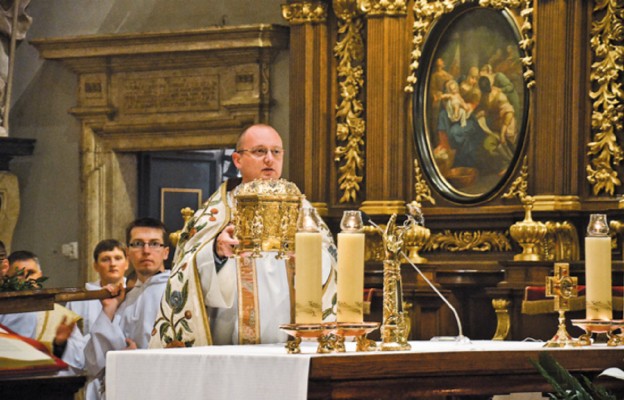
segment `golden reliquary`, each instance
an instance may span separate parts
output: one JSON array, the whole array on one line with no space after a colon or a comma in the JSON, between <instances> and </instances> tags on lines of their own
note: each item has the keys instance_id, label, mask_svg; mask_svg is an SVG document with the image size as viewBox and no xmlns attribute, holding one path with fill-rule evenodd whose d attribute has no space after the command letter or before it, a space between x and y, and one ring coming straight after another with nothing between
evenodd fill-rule
<instances>
[{"instance_id":1,"label":"golden reliquary","mask_svg":"<svg viewBox=\"0 0 624 400\"><path fill-rule=\"evenodd\" d=\"M239 185L235 192L235 209L234 216L235 236L238 240L239 244L236 249L236 254L251 253L251 257L260 257L260 252L273 251L277 252L276 258L288 257L290 253L294 251L294 242L299 211L302 205L303 196L295 184L283 179L277 180L257 180Z\"/></svg>"}]
</instances>

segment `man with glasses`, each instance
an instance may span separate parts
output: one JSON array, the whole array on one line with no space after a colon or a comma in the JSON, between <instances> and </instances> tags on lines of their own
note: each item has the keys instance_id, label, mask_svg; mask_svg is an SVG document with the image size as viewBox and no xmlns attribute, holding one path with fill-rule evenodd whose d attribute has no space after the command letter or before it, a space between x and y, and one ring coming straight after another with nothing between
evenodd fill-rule
<instances>
[{"instance_id":1,"label":"man with glasses","mask_svg":"<svg viewBox=\"0 0 624 400\"><path fill-rule=\"evenodd\" d=\"M106 286L112 293L120 292L119 296L102 300L102 311L91 327L91 335L85 349L85 367L90 380L96 379L103 383L106 354L109 350L138 349L147 348L152 329L169 276L169 271L165 270L164 261L168 258L167 233L164 225L161 221L151 218L142 218L132 222L126 229L126 237L128 245L128 258L136 273L137 279L135 286L126 293L125 288Z\"/></svg>"},{"instance_id":2,"label":"man with glasses","mask_svg":"<svg viewBox=\"0 0 624 400\"><path fill-rule=\"evenodd\" d=\"M197 346L211 344L237 344L280 343L286 341L287 335L279 329L280 324L292 323L294 296L293 280L294 260L277 260L274 253L263 252L260 258L243 257L231 258L238 242L234 237L234 227L231 222L236 187L241 183L247 183L257 179L277 179L281 177L284 154L282 140L278 132L269 125L257 124L248 128L240 135L232 159L241 174L241 178L228 180L220 188L188 222L180 236L173 265L169 289L172 293L163 296L159 315L153 330L149 347ZM331 234L323 223L321 229L325 232L323 251L323 313L326 321L335 318L335 257L336 251ZM185 293L189 295L178 297L174 293ZM304 207L311 207L310 202L304 201Z\"/></svg>"}]
</instances>

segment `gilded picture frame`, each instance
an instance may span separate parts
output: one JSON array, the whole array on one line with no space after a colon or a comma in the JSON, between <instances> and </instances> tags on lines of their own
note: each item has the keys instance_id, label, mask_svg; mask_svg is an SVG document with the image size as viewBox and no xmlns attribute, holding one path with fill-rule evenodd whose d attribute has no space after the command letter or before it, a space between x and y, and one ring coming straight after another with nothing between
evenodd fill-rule
<instances>
[{"instance_id":1,"label":"gilded picture frame","mask_svg":"<svg viewBox=\"0 0 624 400\"><path fill-rule=\"evenodd\" d=\"M533 85L532 59L528 50L526 24L519 24L519 13L504 7L484 6L482 0L458 5L430 19L426 32L415 32L416 37L421 36L420 57L412 63L418 65L412 72L414 134L418 153L425 173L438 192L451 201L464 204L479 203L493 197L509 179L519 161L527 136L530 101L530 89Z\"/></svg>"}]
</instances>

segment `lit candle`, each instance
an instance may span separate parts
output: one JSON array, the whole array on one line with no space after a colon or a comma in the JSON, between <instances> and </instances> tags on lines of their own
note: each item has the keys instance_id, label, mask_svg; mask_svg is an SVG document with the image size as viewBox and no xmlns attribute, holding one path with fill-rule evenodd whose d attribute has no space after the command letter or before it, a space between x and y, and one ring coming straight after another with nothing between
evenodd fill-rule
<instances>
[{"instance_id":1,"label":"lit candle","mask_svg":"<svg viewBox=\"0 0 624 400\"><path fill-rule=\"evenodd\" d=\"M586 291L586 319L591 320L612 320L612 291L611 268L611 239L608 235L608 227L605 214L592 214L590 218L590 223L588 227L588 235L585 239L585 269Z\"/></svg>"},{"instance_id":2,"label":"lit candle","mask_svg":"<svg viewBox=\"0 0 624 400\"><path fill-rule=\"evenodd\" d=\"M343 231L337 235L338 240L337 281L337 322L348 323L363 323L364 261L365 239L364 233L358 231L362 229L361 215L359 211L345 211L341 225Z\"/></svg>"},{"instance_id":3,"label":"lit candle","mask_svg":"<svg viewBox=\"0 0 624 400\"><path fill-rule=\"evenodd\" d=\"M322 320L322 236L310 215L313 209L300 209L300 216L298 224L299 231L295 234L295 322L298 324L320 324Z\"/></svg>"}]
</instances>

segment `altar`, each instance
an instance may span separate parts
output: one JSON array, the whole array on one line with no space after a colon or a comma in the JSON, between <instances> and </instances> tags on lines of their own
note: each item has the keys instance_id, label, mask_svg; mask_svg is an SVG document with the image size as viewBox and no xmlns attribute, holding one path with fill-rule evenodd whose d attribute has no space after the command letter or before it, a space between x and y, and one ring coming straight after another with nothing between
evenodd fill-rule
<instances>
[{"instance_id":1,"label":"altar","mask_svg":"<svg viewBox=\"0 0 624 400\"><path fill-rule=\"evenodd\" d=\"M537 360L540 352L546 351L572 373L581 373L591 379L609 367L624 368L624 353L621 347L609 347L600 344L589 347L568 349L544 349L541 342L518 342L474 341L470 343L418 341L411 343L411 351L357 353L349 342L346 353L315 354L315 343L303 342L301 355L288 354L282 345L230 346L219 346L157 350L119 351L108 353L106 378L107 398L111 400L134 398L167 399L171 398L200 399L236 399L240 398L271 399L281 398L294 399L402 399L437 396L489 395L516 392L546 392L553 390L529 360ZM618 393L624 391L624 381L601 377L599 381Z\"/></svg>"}]
</instances>

